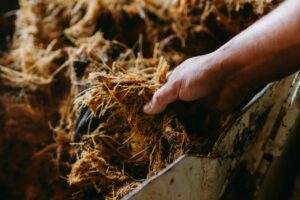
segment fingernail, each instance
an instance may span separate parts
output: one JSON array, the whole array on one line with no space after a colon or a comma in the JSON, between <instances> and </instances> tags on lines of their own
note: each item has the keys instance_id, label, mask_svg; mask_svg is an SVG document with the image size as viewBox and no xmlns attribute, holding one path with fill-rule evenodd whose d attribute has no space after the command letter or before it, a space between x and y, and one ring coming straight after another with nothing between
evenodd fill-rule
<instances>
[{"instance_id":1,"label":"fingernail","mask_svg":"<svg viewBox=\"0 0 300 200\"><path fill-rule=\"evenodd\" d=\"M143 108L143 111L148 114L149 113L150 113L151 106L151 102L147 103Z\"/></svg>"}]
</instances>

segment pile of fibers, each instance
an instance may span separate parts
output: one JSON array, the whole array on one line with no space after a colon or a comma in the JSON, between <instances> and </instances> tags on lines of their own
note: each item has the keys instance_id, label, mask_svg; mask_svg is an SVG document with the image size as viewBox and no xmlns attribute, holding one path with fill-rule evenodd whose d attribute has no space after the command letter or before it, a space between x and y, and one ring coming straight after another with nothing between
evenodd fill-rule
<instances>
[{"instance_id":1,"label":"pile of fibers","mask_svg":"<svg viewBox=\"0 0 300 200\"><path fill-rule=\"evenodd\" d=\"M151 0L130 1L106 0L81 0L73 1L51 0L20 0L17 6L4 1L0 16L0 96L0 199L7 199L116 199L125 195L147 178L153 175L180 156L188 152L203 153L211 138L205 138L201 136L212 134L222 123L210 116L202 118L204 129L198 130L198 136L193 136L185 124L171 108L156 117L145 116L140 109L163 83L168 67L174 67L188 57L211 52L273 8L280 1L264 0L238 0L234 1L224 0L177 0L173 1ZM75 131L82 113L89 114L84 130Z\"/></svg>"},{"instance_id":2,"label":"pile of fibers","mask_svg":"<svg viewBox=\"0 0 300 200\"><path fill-rule=\"evenodd\" d=\"M94 117L98 117L98 125L96 129L83 136L77 145L78 150L81 154L73 167L68 179L70 184L82 185L93 184L100 192L106 189L115 190L126 183L140 181L156 173L188 151L188 147L191 143L184 127L174 113L170 111L157 116L148 116L142 113L142 106L149 101L155 90L159 88L164 81L167 72L169 67L163 58L154 58L148 59L139 58L132 60L119 60L114 63L111 69L105 66L97 72L90 73L88 81L89 87L76 100L76 104L87 107L92 111L90 118ZM119 197L118 191L115 196ZM89 125L86 129L90 130ZM199 136L198 140L202 141Z\"/></svg>"}]
</instances>

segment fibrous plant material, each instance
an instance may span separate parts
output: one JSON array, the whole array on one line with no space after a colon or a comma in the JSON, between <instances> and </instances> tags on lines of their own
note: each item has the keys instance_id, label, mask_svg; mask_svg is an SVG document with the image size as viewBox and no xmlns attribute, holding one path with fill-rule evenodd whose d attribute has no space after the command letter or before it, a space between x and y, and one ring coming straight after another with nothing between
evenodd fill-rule
<instances>
[{"instance_id":1,"label":"fibrous plant material","mask_svg":"<svg viewBox=\"0 0 300 200\"><path fill-rule=\"evenodd\" d=\"M99 72L92 72L88 80L89 88L83 92L83 94L77 98L76 103L82 106L88 106L91 111L91 118L96 117L100 119L99 124L96 129L83 136L77 145L78 149L81 154L80 159L74 164L68 180L70 184L82 185L93 184L100 192L108 188L115 190L126 182L143 180L148 177L153 175L180 156L187 152L190 141L184 127L174 113L170 111L158 116L148 116L142 113L142 106L149 101L155 90L159 88L164 81L167 72L169 67L164 59L154 58L147 59L141 58L126 60L121 59L113 63L112 69L104 65L100 67Z\"/></svg>"},{"instance_id":2,"label":"fibrous plant material","mask_svg":"<svg viewBox=\"0 0 300 200\"><path fill-rule=\"evenodd\" d=\"M209 145L214 141L209 137L205 138L201 136L213 134L211 123L215 129L220 126L219 121L213 121L211 116L201 118L203 129L197 129L195 136L172 108L157 117L142 114L142 107L165 81L165 75L169 67L173 68L186 58L212 51L252 23L262 15L274 7L277 1L265 0L261 1L253 0L226 1L212 0L177 0L173 1L153 0L124 1L92 0L63 1L59 0L19 0L19 9L0 15L0 29L8 26L10 31L0 30L1 35L8 42L1 44L0 65L0 132L0 199L63 199L78 198L83 199L120 198L136 187L145 179L155 174L184 153L208 153ZM88 114L88 120L81 122L82 114ZM13 15L16 19L15 26L9 23Z\"/></svg>"}]
</instances>

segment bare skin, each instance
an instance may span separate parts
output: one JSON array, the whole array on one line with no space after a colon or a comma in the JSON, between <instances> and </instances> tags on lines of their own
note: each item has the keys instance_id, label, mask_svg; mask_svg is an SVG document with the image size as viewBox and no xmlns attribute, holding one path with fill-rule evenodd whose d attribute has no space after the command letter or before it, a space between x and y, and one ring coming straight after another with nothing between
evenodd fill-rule
<instances>
[{"instance_id":1,"label":"bare skin","mask_svg":"<svg viewBox=\"0 0 300 200\"><path fill-rule=\"evenodd\" d=\"M287 0L275 10L238 35L214 52L206 55L191 58L185 61L181 64L172 72L167 76L167 81L154 95L151 101L144 106L144 112L147 114L156 114L161 112L171 103L177 100L190 101L207 98L212 99L217 109L221 111L231 111L239 105L248 89L282 78L300 69L300 0Z\"/></svg>"}]
</instances>

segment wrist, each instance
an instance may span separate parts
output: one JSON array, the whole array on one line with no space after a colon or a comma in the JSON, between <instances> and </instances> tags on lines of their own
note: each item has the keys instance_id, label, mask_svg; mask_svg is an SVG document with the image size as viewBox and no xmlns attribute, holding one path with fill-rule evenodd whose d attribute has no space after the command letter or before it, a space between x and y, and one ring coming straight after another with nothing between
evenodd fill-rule
<instances>
[{"instance_id":1,"label":"wrist","mask_svg":"<svg viewBox=\"0 0 300 200\"><path fill-rule=\"evenodd\" d=\"M217 63L217 69L219 76L219 80L221 80L221 87L225 87L228 83L233 84L237 87L238 87L242 88L244 84L243 81L245 77L243 79L242 75L241 77L243 69L246 65L247 64L242 62L246 59L241 55L239 55L235 49L232 41L230 41L218 49L213 53Z\"/></svg>"}]
</instances>

